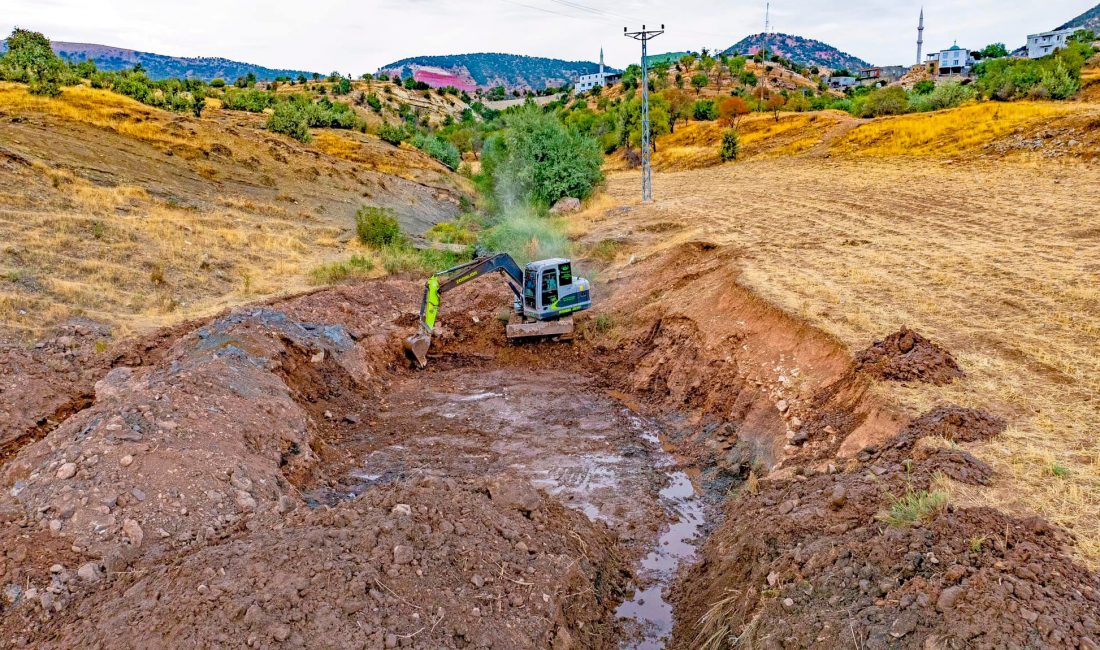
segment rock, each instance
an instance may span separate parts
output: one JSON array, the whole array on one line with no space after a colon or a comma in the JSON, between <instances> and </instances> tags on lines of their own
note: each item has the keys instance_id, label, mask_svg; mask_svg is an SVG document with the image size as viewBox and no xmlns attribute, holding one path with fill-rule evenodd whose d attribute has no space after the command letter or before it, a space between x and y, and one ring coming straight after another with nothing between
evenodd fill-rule
<instances>
[{"instance_id":1,"label":"rock","mask_svg":"<svg viewBox=\"0 0 1100 650\"><path fill-rule=\"evenodd\" d=\"M797 417L792 417L789 423L790 429L796 431L800 430L803 424L802 420Z\"/></svg>"},{"instance_id":2,"label":"rock","mask_svg":"<svg viewBox=\"0 0 1100 650\"><path fill-rule=\"evenodd\" d=\"M414 558L414 551L412 547L405 545L396 545L393 550L393 558L394 564L401 565L409 564Z\"/></svg>"},{"instance_id":3,"label":"rock","mask_svg":"<svg viewBox=\"0 0 1100 650\"><path fill-rule=\"evenodd\" d=\"M956 564L948 568L944 575L945 581L951 584L957 584L962 578L966 576L967 570L964 566Z\"/></svg>"},{"instance_id":4,"label":"rock","mask_svg":"<svg viewBox=\"0 0 1100 650\"><path fill-rule=\"evenodd\" d=\"M779 400L776 404L776 409L781 413L786 413L789 409L789 403L785 400Z\"/></svg>"},{"instance_id":5,"label":"rock","mask_svg":"<svg viewBox=\"0 0 1100 650\"><path fill-rule=\"evenodd\" d=\"M808 440L808 436L806 432L801 430L796 431L792 431L790 435L790 442L797 446L801 446L805 444Z\"/></svg>"},{"instance_id":6,"label":"rock","mask_svg":"<svg viewBox=\"0 0 1100 650\"><path fill-rule=\"evenodd\" d=\"M788 500L780 504L778 510L781 515L785 515L788 514L794 510L797 504L795 500Z\"/></svg>"},{"instance_id":7,"label":"rock","mask_svg":"<svg viewBox=\"0 0 1100 650\"><path fill-rule=\"evenodd\" d=\"M579 199L571 197L565 197L558 200L550 210L550 214L555 215L563 215L575 213L581 209L581 202Z\"/></svg>"},{"instance_id":8,"label":"rock","mask_svg":"<svg viewBox=\"0 0 1100 650\"><path fill-rule=\"evenodd\" d=\"M68 462L60 466L56 472L56 476L58 479L65 480L72 478L76 474L77 468L76 463Z\"/></svg>"},{"instance_id":9,"label":"rock","mask_svg":"<svg viewBox=\"0 0 1100 650\"><path fill-rule=\"evenodd\" d=\"M79 567L77 574L81 579L92 584L100 580L101 576L98 564L94 562L89 562Z\"/></svg>"},{"instance_id":10,"label":"rock","mask_svg":"<svg viewBox=\"0 0 1100 650\"><path fill-rule=\"evenodd\" d=\"M385 648L393 648L397 647L398 643L398 639L397 635L392 633L388 633L385 637Z\"/></svg>"},{"instance_id":11,"label":"rock","mask_svg":"<svg viewBox=\"0 0 1100 650\"><path fill-rule=\"evenodd\" d=\"M296 503L294 499L287 495L280 495L278 503L278 509L281 514L286 514L291 512L296 509Z\"/></svg>"},{"instance_id":12,"label":"rock","mask_svg":"<svg viewBox=\"0 0 1100 650\"><path fill-rule=\"evenodd\" d=\"M837 511L847 503L847 491L843 484L837 484L834 488L829 498L829 507Z\"/></svg>"},{"instance_id":13,"label":"rock","mask_svg":"<svg viewBox=\"0 0 1100 650\"><path fill-rule=\"evenodd\" d=\"M408 517L412 515L412 511L410 505L406 504L397 504L391 509L391 513L395 515L400 516Z\"/></svg>"},{"instance_id":14,"label":"rock","mask_svg":"<svg viewBox=\"0 0 1100 650\"><path fill-rule=\"evenodd\" d=\"M506 507L514 508L526 514L539 509L542 504L541 497L535 488L525 481L493 481L489 487L489 495L492 500Z\"/></svg>"},{"instance_id":15,"label":"rock","mask_svg":"<svg viewBox=\"0 0 1100 650\"><path fill-rule=\"evenodd\" d=\"M23 594L23 590L21 586L13 583L9 583L4 588L2 593L4 601L10 605L12 605L19 601Z\"/></svg>"},{"instance_id":16,"label":"rock","mask_svg":"<svg viewBox=\"0 0 1100 650\"><path fill-rule=\"evenodd\" d=\"M471 583L478 588L482 588L486 582L483 577L475 574L471 579Z\"/></svg>"},{"instance_id":17,"label":"rock","mask_svg":"<svg viewBox=\"0 0 1100 650\"><path fill-rule=\"evenodd\" d=\"M959 586L954 586L943 590L940 595L937 601L936 606L939 611L944 612L953 609L959 598L962 596L963 588Z\"/></svg>"},{"instance_id":18,"label":"rock","mask_svg":"<svg viewBox=\"0 0 1100 650\"><path fill-rule=\"evenodd\" d=\"M125 455L119 460L119 464L123 467L128 467L132 464L134 459L132 455Z\"/></svg>"},{"instance_id":19,"label":"rock","mask_svg":"<svg viewBox=\"0 0 1100 650\"><path fill-rule=\"evenodd\" d=\"M274 640L281 643L287 640L291 633L289 626L281 624L278 624L271 627L270 634Z\"/></svg>"},{"instance_id":20,"label":"rock","mask_svg":"<svg viewBox=\"0 0 1100 650\"><path fill-rule=\"evenodd\" d=\"M132 488L131 495L139 502L144 502L146 498L144 491L139 488Z\"/></svg>"},{"instance_id":21,"label":"rock","mask_svg":"<svg viewBox=\"0 0 1100 650\"><path fill-rule=\"evenodd\" d=\"M117 367L108 372L104 378L96 382L94 386L95 398L96 402L101 402L118 397L121 393L123 385L129 381L133 375L133 369L126 367Z\"/></svg>"},{"instance_id":22,"label":"rock","mask_svg":"<svg viewBox=\"0 0 1100 650\"><path fill-rule=\"evenodd\" d=\"M65 570L64 569L63 565L59 564L53 564L50 568L50 574L58 574Z\"/></svg>"},{"instance_id":23,"label":"rock","mask_svg":"<svg viewBox=\"0 0 1100 650\"><path fill-rule=\"evenodd\" d=\"M137 548L141 546L144 536L143 531L137 521L133 519L125 519L122 527L123 533L133 547Z\"/></svg>"},{"instance_id":24,"label":"rock","mask_svg":"<svg viewBox=\"0 0 1100 650\"><path fill-rule=\"evenodd\" d=\"M779 574L773 571L767 575L766 580L770 587L774 587L778 584L779 578Z\"/></svg>"},{"instance_id":25,"label":"rock","mask_svg":"<svg viewBox=\"0 0 1100 650\"><path fill-rule=\"evenodd\" d=\"M255 510L257 503L254 497L249 493L243 490L237 490L235 501L240 508L244 510Z\"/></svg>"},{"instance_id":26,"label":"rock","mask_svg":"<svg viewBox=\"0 0 1100 650\"><path fill-rule=\"evenodd\" d=\"M1019 611L1021 617L1026 621L1030 623L1034 623L1037 619L1039 615L1038 613L1033 611L1026 608L1021 608Z\"/></svg>"},{"instance_id":27,"label":"rock","mask_svg":"<svg viewBox=\"0 0 1100 650\"><path fill-rule=\"evenodd\" d=\"M795 606L795 601L790 598L786 598L781 602L785 608L790 609Z\"/></svg>"},{"instance_id":28,"label":"rock","mask_svg":"<svg viewBox=\"0 0 1100 650\"><path fill-rule=\"evenodd\" d=\"M53 532L58 533L62 528L62 524L61 520L57 519L53 519L49 521L49 529Z\"/></svg>"}]
</instances>

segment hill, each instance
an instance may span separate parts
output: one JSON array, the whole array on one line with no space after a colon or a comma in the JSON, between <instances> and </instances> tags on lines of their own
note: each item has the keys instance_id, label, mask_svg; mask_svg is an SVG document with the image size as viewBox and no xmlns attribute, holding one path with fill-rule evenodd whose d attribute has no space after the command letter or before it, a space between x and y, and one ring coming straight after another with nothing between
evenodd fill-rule
<instances>
[{"instance_id":1,"label":"hill","mask_svg":"<svg viewBox=\"0 0 1100 650\"><path fill-rule=\"evenodd\" d=\"M73 316L86 316L124 332L188 318L242 302L309 287L316 268L352 253L370 255L353 244L356 211L363 205L391 208L405 231L416 236L437 222L454 218L469 183L408 144L396 148L374 136L350 130L314 129L311 144L265 130L266 115L222 109L212 98L200 118L156 109L111 92L82 86L66 88L57 99L29 95L23 85L2 82L0 90L0 238L0 340L30 338Z\"/></svg>"},{"instance_id":2,"label":"hill","mask_svg":"<svg viewBox=\"0 0 1100 650\"><path fill-rule=\"evenodd\" d=\"M761 33L746 37L726 50L727 54L739 53L745 55L755 54L766 46L769 52L780 55L798 64L809 66L817 66L835 69L843 68L853 70L869 67L869 63L853 55L841 51L834 47L819 41L789 34L777 33L768 35Z\"/></svg>"},{"instance_id":3,"label":"hill","mask_svg":"<svg viewBox=\"0 0 1100 650\"><path fill-rule=\"evenodd\" d=\"M460 83L469 86L487 88L502 86L510 90L539 90L552 86L558 86L575 81L578 76L599 72L598 62L573 61L499 53L474 53L468 54L414 57L404 59L382 67L379 71L390 75L399 74L404 77L412 75L430 85L440 83L439 76L445 75L445 85L454 85L461 88Z\"/></svg>"},{"instance_id":4,"label":"hill","mask_svg":"<svg viewBox=\"0 0 1100 650\"><path fill-rule=\"evenodd\" d=\"M259 79L273 79L277 77L297 77L300 73L310 77L311 72L298 70L272 68L216 57L179 57L139 51L105 45L53 41L51 45L58 55L72 62L78 62L90 59L94 61L99 69L112 71L132 68L136 65L142 65L151 79L182 78L201 79L207 81L217 78L232 80L252 72ZM6 51L6 40L0 43L0 52Z\"/></svg>"},{"instance_id":5,"label":"hill","mask_svg":"<svg viewBox=\"0 0 1100 650\"><path fill-rule=\"evenodd\" d=\"M1078 27L1090 29L1094 31L1100 31L1100 4L1070 21L1060 26L1058 29L1065 29L1073 27Z\"/></svg>"}]
</instances>

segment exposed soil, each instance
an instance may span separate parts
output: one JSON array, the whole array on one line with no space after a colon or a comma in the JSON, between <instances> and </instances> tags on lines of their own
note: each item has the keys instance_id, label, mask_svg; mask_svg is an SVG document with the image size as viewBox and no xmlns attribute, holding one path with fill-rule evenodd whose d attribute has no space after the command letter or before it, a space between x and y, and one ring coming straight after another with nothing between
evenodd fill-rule
<instances>
[{"instance_id":1,"label":"exposed soil","mask_svg":"<svg viewBox=\"0 0 1100 650\"><path fill-rule=\"evenodd\" d=\"M867 373L880 380L903 382L924 382L938 385L947 384L965 375L954 358L949 352L933 342L908 328L903 328L857 354L855 361L857 371Z\"/></svg>"},{"instance_id":2,"label":"exposed soil","mask_svg":"<svg viewBox=\"0 0 1100 650\"><path fill-rule=\"evenodd\" d=\"M52 400L4 398L22 409L0 472L0 637L5 645L44 647L452 647L456 648L1089 646L1100 637L1100 579L1071 559L1071 536L1040 521L941 503L907 522L883 518L897 497L937 492L946 479L982 484L993 471L961 446L998 435L1005 423L984 412L945 406L912 421L866 389L874 380L836 341L768 305L737 285L736 254L708 244L687 244L605 273L601 309L615 325L601 332L584 320L574 344L504 345L503 324L495 317L508 292L489 283L453 293L427 371L414 372L399 350L421 296L419 282L394 279L332 289L237 310L134 344L132 355L73 356L61 372L36 375L36 385L56 387ZM902 334L863 365L937 378L951 356L918 336ZM28 434L25 424L58 419Z\"/></svg>"}]
</instances>

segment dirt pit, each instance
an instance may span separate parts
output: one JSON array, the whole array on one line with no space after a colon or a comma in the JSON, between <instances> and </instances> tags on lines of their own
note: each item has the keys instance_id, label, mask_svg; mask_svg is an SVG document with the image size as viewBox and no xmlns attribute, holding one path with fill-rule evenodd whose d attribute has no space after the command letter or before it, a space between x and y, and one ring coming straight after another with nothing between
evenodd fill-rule
<instances>
[{"instance_id":1,"label":"dirt pit","mask_svg":"<svg viewBox=\"0 0 1100 650\"><path fill-rule=\"evenodd\" d=\"M594 522L605 524L615 535L617 547L637 575L628 586L635 592L616 610L625 648L662 648L673 630L673 608L662 596L684 562L691 560L708 511L688 476L661 444L661 424L634 412L612 396L599 380L580 371L548 370L521 370L483 365L430 370L398 381L380 400L380 409L369 425L345 438L340 447L348 459L347 480L307 495L313 503L333 503L388 486L427 477L486 482L490 498L495 498L494 482L528 483Z\"/></svg>"}]
</instances>

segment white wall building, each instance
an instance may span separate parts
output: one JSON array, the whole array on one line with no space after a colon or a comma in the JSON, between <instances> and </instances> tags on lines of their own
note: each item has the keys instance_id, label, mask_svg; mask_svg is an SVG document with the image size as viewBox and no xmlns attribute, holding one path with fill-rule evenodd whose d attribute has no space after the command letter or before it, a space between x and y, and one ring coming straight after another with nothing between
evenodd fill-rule
<instances>
[{"instance_id":1,"label":"white wall building","mask_svg":"<svg viewBox=\"0 0 1100 650\"><path fill-rule=\"evenodd\" d=\"M603 49L601 47L600 54L600 69L598 73L579 76L575 84L575 91L577 94L586 92L597 86L606 86L610 79L619 77L618 73L607 73L605 70Z\"/></svg>"},{"instance_id":2,"label":"white wall building","mask_svg":"<svg viewBox=\"0 0 1100 650\"><path fill-rule=\"evenodd\" d=\"M1068 38L1074 34L1079 28L1070 28L1061 30L1040 33L1028 36L1027 47L1027 55L1029 59L1036 59L1052 54L1057 50L1065 47Z\"/></svg>"},{"instance_id":3,"label":"white wall building","mask_svg":"<svg viewBox=\"0 0 1100 650\"><path fill-rule=\"evenodd\" d=\"M958 47L957 43L948 49L928 55L928 63L934 63L938 65L938 74L945 75L967 74L976 62L970 50Z\"/></svg>"}]
</instances>

